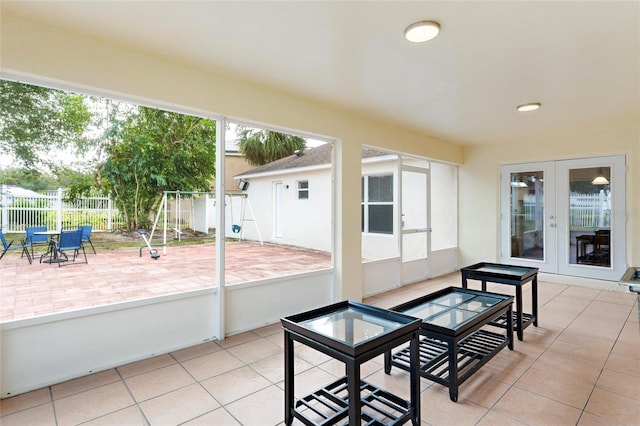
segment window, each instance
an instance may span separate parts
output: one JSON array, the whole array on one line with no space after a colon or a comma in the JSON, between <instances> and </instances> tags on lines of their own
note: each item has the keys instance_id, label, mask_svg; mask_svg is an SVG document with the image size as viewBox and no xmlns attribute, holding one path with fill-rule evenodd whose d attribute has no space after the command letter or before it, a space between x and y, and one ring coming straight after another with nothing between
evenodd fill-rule
<instances>
[{"instance_id":1,"label":"window","mask_svg":"<svg viewBox=\"0 0 640 426\"><path fill-rule=\"evenodd\" d=\"M365 176L362 179L362 189L361 194L362 200L362 232L370 233L393 234L393 174L385 174L387 175Z\"/></svg>"},{"instance_id":2,"label":"window","mask_svg":"<svg viewBox=\"0 0 640 426\"><path fill-rule=\"evenodd\" d=\"M306 181L299 181L297 182L298 188L298 199L308 199L309 197L309 190L308 181L304 180Z\"/></svg>"}]
</instances>

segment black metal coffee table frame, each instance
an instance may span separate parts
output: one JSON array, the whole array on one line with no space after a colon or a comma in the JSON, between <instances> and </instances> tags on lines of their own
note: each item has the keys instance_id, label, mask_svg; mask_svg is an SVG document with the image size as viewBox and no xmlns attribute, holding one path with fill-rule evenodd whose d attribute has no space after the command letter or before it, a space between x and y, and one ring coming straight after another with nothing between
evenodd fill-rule
<instances>
[{"instance_id":1,"label":"black metal coffee table frame","mask_svg":"<svg viewBox=\"0 0 640 426\"><path fill-rule=\"evenodd\" d=\"M492 297L500 301L455 329L439 326L429 322L429 318L423 319L420 329L421 338L419 346L420 376L449 387L450 400L456 402L458 398L458 387L506 346L513 350L512 303L514 297L504 295L450 287L397 306L390 310L402 313L430 302L442 296L454 293L459 293ZM394 353L390 351L385 352L385 373L390 374L393 365L409 372L411 368L410 347ZM508 326L504 335L482 328L503 315L507 318Z\"/></svg>"},{"instance_id":2,"label":"black metal coffee table frame","mask_svg":"<svg viewBox=\"0 0 640 426\"><path fill-rule=\"evenodd\" d=\"M536 328L538 325L538 309L537 278L538 268L531 267L515 266L503 264L483 262L477 264L461 268L462 284L462 288L468 288L468 279L472 279L481 281L482 291L486 291L487 287L487 282L491 282L515 286L516 298L516 309L513 311L514 319L513 323L517 333L518 340L522 341L524 329L533 323ZM532 282L532 313L523 313L522 290L522 286L529 282ZM506 318L504 317L497 320L494 324L499 327L506 327Z\"/></svg>"},{"instance_id":3,"label":"black metal coffee table frame","mask_svg":"<svg viewBox=\"0 0 640 426\"><path fill-rule=\"evenodd\" d=\"M280 319L284 328L285 382L285 425L291 425L294 417L307 425L320 425L324 426L338 424L360 425L363 421L367 424L379 426L386 424L400 425L410 420L416 426L420 424L420 408L418 360L419 319L375 307L349 301L345 301L307 312ZM345 363L346 374L335 381L298 399L294 399L294 340ZM360 365L383 353L409 342L410 381L410 401L405 400L387 391L361 380ZM367 317L383 324L391 324L390 329L367 338L355 339L348 334L357 334L355 322L346 326L346 337L336 338L304 325L307 321L328 319L334 314L346 312L346 324L350 321L349 316L363 315L365 323ZM329 329L334 328L328 320ZM386 419L382 422L379 417Z\"/></svg>"}]
</instances>

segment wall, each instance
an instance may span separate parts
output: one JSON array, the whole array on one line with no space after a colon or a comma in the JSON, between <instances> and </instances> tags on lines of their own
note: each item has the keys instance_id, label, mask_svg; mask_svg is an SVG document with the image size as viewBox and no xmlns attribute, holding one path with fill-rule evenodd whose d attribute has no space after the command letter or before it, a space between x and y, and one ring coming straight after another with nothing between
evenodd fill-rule
<instances>
[{"instance_id":1,"label":"wall","mask_svg":"<svg viewBox=\"0 0 640 426\"><path fill-rule=\"evenodd\" d=\"M460 265L462 266L482 261L497 261L499 257L499 213L500 207L499 180L500 166L506 164L617 155L626 155L627 167L626 171L627 201L627 257L626 261L628 265L640 265L640 130L637 124L579 131L537 137L511 144L501 144L464 148L464 163L459 169L459 180L460 192L459 207Z\"/></svg>"}]
</instances>

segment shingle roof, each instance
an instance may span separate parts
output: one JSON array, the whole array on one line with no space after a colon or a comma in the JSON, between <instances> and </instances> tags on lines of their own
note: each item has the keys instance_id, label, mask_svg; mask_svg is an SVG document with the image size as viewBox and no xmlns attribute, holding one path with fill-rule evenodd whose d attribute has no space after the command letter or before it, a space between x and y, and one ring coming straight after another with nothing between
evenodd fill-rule
<instances>
[{"instance_id":1,"label":"shingle roof","mask_svg":"<svg viewBox=\"0 0 640 426\"><path fill-rule=\"evenodd\" d=\"M234 176L239 177L250 175L308 167L326 164L330 164L332 160L332 152L333 144L327 143L322 145L285 157ZM362 158L369 158L378 156L387 155L386 153L369 148L363 147L362 152Z\"/></svg>"}]
</instances>

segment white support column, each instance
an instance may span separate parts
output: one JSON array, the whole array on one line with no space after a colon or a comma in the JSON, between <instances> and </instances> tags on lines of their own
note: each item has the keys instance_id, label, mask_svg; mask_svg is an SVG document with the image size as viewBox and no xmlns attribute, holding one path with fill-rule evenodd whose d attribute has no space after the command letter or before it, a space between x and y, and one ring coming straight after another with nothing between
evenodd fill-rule
<instances>
[{"instance_id":1,"label":"white support column","mask_svg":"<svg viewBox=\"0 0 640 426\"><path fill-rule=\"evenodd\" d=\"M216 281L218 288L215 310L218 315L218 328L216 332L218 340L222 341L225 337L225 182L225 152L226 142L225 138L226 120L224 117L219 117L216 122L216 187L216 222L215 226L216 244Z\"/></svg>"}]
</instances>

